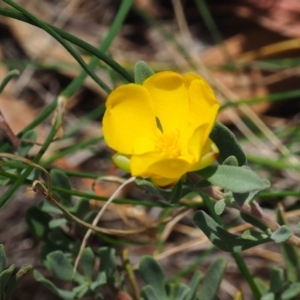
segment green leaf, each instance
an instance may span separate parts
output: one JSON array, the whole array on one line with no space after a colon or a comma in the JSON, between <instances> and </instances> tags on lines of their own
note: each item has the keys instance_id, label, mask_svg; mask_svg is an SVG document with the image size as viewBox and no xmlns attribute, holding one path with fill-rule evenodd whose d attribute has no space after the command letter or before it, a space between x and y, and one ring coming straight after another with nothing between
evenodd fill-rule
<instances>
[{"instance_id":1,"label":"green leaf","mask_svg":"<svg viewBox=\"0 0 300 300\"><path fill-rule=\"evenodd\" d=\"M226 268L227 262L227 260L223 258L219 258L213 262L207 271L204 278L203 285L200 290L199 295L200 293L200 297L199 300L214 300L217 295L218 290L220 285Z\"/></svg>"},{"instance_id":2,"label":"green leaf","mask_svg":"<svg viewBox=\"0 0 300 300\"><path fill-rule=\"evenodd\" d=\"M6 257L5 250L3 244L0 244L0 275L3 272L6 266Z\"/></svg>"},{"instance_id":3,"label":"green leaf","mask_svg":"<svg viewBox=\"0 0 300 300\"><path fill-rule=\"evenodd\" d=\"M275 295L272 293L269 293L265 294L262 298L261 296L261 300L275 300Z\"/></svg>"},{"instance_id":4,"label":"green leaf","mask_svg":"<svg viewBox=\"0 0 300 300\"><path fill-rule=\"evenodd\" d=\"M50 173L53 183L54 186L69 190L72 190L71 185L67 176L63 171L56 169L52 169L50 172ZM61 201L62 199L63 204L67 206L68 207L72 207L73 205L71 201L71 195L64 194L57 192L55 193L59 194Z\"/></svg>"},{"instance_id":5,"label":"green leaf","mask_svg":"<svg viewBox=\"0 0 300 300\"><path fill-rule=\"evenodd\" d=\"M154 74L154 72L144 61L140 61L136 63L134 69L134 73L135 83L138 84L142 85L143 83L146 79Z\"/></svg>"},{"instance_id":6,"label":"green leaf","mask_svg":"<svg viewBox=\"0 0 300 300\"><path fill-rule=\"evenodd\" d=\"M141 293L142 299L149 300L163 300L159 298L158 298L155 292L153 287L149 285L148 285L144 287L143 287L141 291Z\"/></svg>"},{"instance_id":7,"label":"green leaf","mask_svg":"<svg viewBox=\"0 0 300 300\"><path fill-rule=\"evenodd\" d=\"M82 284L78 286L77 286L72 290L76 298L80 299L85 296L85 295L89 290L89 286L85 283Z\"/></svg>"},{"instance_id":8,"label":"green leaf","mask_svg":"<svg viewBox=\"0 0 300 300\"><path fill-rule=\"evenodd\" d=\"M204 232L204 233L215 246L224 251L229 252L240 252L242 251L258 245L263 244L270 241L270 238L267 238L256 241L248 240L228 232L224 229L218 224L208 215L203 211L197 211L194 215L193 220L194 224L200 229Z\"/></svg>"},{"instance_id":9,"label":"green leaf","mask_svg":"<svg viewBox=\"0 0 300 300\"><path fill-rule=\"evenodd\" d=\"M59 227L61 227L66 224L67 224L67 220L65 218L61 218L59 219L54 219L49 222L49 228L52 229Z\"/></svg>"},{"instance_id":10,"label":"green leaf","mask_svg":"<svg viewBox=\"0 0 300 300\"><path fill-rule=\"evenodd\" d=\"M297 282L299 278L299 259L297 249L293 246L287 243L282 243L280 244L282 253L284 258L284 264L286 268L287 274L287 279L291 282Z\"/></svg>"},{"instance_id":11,"label":"green leaf","mask_svg":"<svg viewBox=\"0 0 300 300\"><path fill-rule=\"evenodd\" d=\"M283 270L277 267L272 267L271 271L270 282L270 292L277 293L281 291L283 287L285 282L284 277Z\"/></svg>"},{"instance_id":12,"label":"green leaf","mask_svg":"<svg viewBox=\"0 0 300 300\"><path fill-rule=\"evenodd\" d=\"M108 283L109 282L114 282L115 279L116 265L115 249L106 247L103 247L98 250L98 254L100 258L100 270L104 272L106 275Z\"/></svg>"},{"instance_id":13,"label":"green leaf","mask_svg":"<svg viewBox=\"0 0 300 300\"><path fill-rule=\"evenodd\" d=\"M281 243L280 245L282 254L283 254L286 269L286 273L287 279L291 282L297 282L299 278L299 264L298 249L295 247L287 243ZM284 211L280 209L280 206L277 206L276 212L278 223L281 225L288 225L284 216Z\"/></svg>"},{"instance_id":14,"label":"green leaf","mask_svg":"<svg viewBox=\"0 0 300 300\"><path fill-rule=\"evenodd\" d=\"M66 250L68 249L68 250L76 248L76 241L74 237L68 234L61 230L53 230L51 231L50 231L47 237L49 241L51 241L54 246L55 244L56 248L58 248Z\"/></svg>"},{"instance_id":15,"label":"green leaf","mask_svg":"<svg viewBox=\"0 0 300 300\"><path fill-rule=\"evenodd\" d=\"M169 199L168 199L171 204L177 204L180 200L182 197L182 184L181 180L174 186L173 187L171 193L169 197Z\"/></svg>"},{"instance_id":16,"label":"green leaf","mask_svg":"<svg viewBox=\"0 0 300 300\"><path fill-rule=\"evenodd\" d=\"M139 271L142 278L148 285L152 286L158 299L161 300L168 300L165 289L164 282L164 277L163 272L160 266L154 258L150 256L144 256L141 260L139 266Z\"/></svg>"},{"instance_id":17,"label":"green leaf","mask_svg":"<svg viewBox=\"0 0 300 300\"><path fill-rule=\"evenodd\" d=\"M269 287L261 278L257 277L253 279L255 280L254 281L257 287L258 288L261 295L264 295L268 293Z\"/></svg>"},{"instance_id":18,"label":"green leaf","mask_svg":"<svg viewBox=\"0 0 300 300\"><path fill-rule=\"evenodd\" d=\"M92 278L94 267L95 256L93 252L90 248L85 248L82 254L81 259L81 265L83 269L85 279L89 281L92 281Z\"/></svg>"},{"instance_id":19,"label":"green leaf","mask_svg":"<svg viewBox=\"0 0 300 300\"><path fill-rule=\"evenodd\" d=\"M265 190L269 188L270 188L271 185L269 181L268 180L263 178L264 179L261 179L263 185L262 189L249 192L250 193L243 193L241 194L237 193L233 193L234 198L236 202L240 205L241 205L245 202L249 203L249 202L253 200L261 190Z\"/></svg>"},{"instance_id":20,"label":"green leaf","mask_svg":"<svg viewBox=\"0 0 300 300\"><path fill-rule=\"evenodd\" d=\"M82 219L83 219L90 210L90 204L88 200L84 198L80 198L82 199L77 200L73 207L68 210L79 218Z\"/></svg>"},{"instance_id":21,"label":"green leaf","mask_svg":"<svg viewBox=\"0 0 300 300\"><path fill-rule=\"evenodd\" d=\"M48 280L41 274L36 270L34 270L33 274L36 281L40 282L44 285L54 294L62 299L67 300L71 300L75 299L74 296L75 298L74 292L69 291L60 289L55 286L52 282Z\"/></svg>"},{"instance_id":22,"label":"green leaf","mask_svg":"<svg viewBox=\"0 0 300 300\"><path fill-rule=\"evenodd\" d=\"M48 269L52 271L54 277L58 279L68 281L73 279L73 267L69 260L65 257L65 254L61 251L59 250L48 254L46 261L46 265Z\"/></svg>"},{"instance_id":23,"label":"green leaf","mask_svg":"<svg viewBox=\"0 0 300 300\"><path fill-rule=\"evenodd\" d=\"M21 267L21 269L10 279L9 284L6 291L5 296L6 294L6 299L11 299L12 295L20 282L23 278L24 276L28 274L28 272L32 270L32 266L29 264Z\"/></svg>"},{"instance_id":24,"label":"green leaf","mask_svg":"<svg viewBox=\"0 0 300 300\"><path fill-rule=\"evenodd\" d=\"M186 300L194 300L201 280L203 278L203 274L199 271L196 271L193 276L188 286L189 286L190 289L188 294L185 299Z\"/></svg>"},{"instance_id":25,"label":"green leaf","mask_svg":"<svg viewBox=\"0 0 300 300\"><path fill-rule=\"evenodd\" d=\"M223 161L222 165L237 166L239 165L238 162L237 158L234 156L232 155L228 157Z\"/></svg>"},{"instance_id":26,"label":"green leaf","mask_svg":"<svg viewBox=\"0 0 300 300\"><path fill-rule=\"evenodd\" d=\"M107 283L106 276L105 272L99 272L95 281L90 285L90 289L93 291L95 291L101 286Z\"/></svg>"},{"instance_id":27,"label":"green leaf","mask_svg":"<svg viewBox=\"0 0 300 300\"><path fill-rule=\"evenodd\" d=\"M45 201L41 201L38 205L38 208L42 211L49 214L63 215L63 212L58 208L52 204L48 201L44 200Z\"/></svg>"},{"instance_id":28,"label":"green leaf","mask_svg":"<svg viewBox=\"0 0 300 300\"><path fill-rule=\"evenodd\" d=\"M242 238L254 241L258 241L262 239L265 239L269 237L266 233L259 232L252 230L247 230L242 234Z\"/></svg>"},{"instance_id":29,"label":"green leaf","mask_svg":"<svg viewBox=\"0 0 300 300\"><path fill-rule=\"evenodd\" d=\"M32 207L30 208L29 208L26 214L26 220L29 227L33 234L41 240L43 240L47 239L47 236L50 230L49 227L49 223L52 219L49 214L46 213L40 210L40 209L36 207Z\"/></svg>"},{"instance_id":30,"label":"green leaf","mask_svg":"<svg viewBox=\"0 0 300 300\"><path fill-rule=\"evenodd\" d=\"M140 186L147 191L152 194L158 197L159 198L165 199L167 200L169 198L170 194L170 192L164 191L155 186L153 183L147 180L143 179L136 179L135 182L138 186Z\"/></svg>"},{"instance_id":31,"label":"green leaf","mask_svg":"<svg viewBox=\"0 0 300 300\"><path fill-rule=\"evenodd\" d=\"M230 191L237 193L244 193L254 191L261 190L265 188L264 182L251 170L249 168L221 165L219 166L210 166L204 169L196 172L201 176L206 179L211 183L218 186Z\"/></svg>"},{"instance_id":32,"label":"green leaf","mask_svg":"<svg viewBox=\"0 0 300 300\"><path fill-rule=\"evenodd\" d=\"M262 230L262 231L266 231L268 228L267 226L252 216L242 212L240 214L241 217L245 222L250 224Z\"/></svg>"},{"instance_id":33,"label":"green leaf","mask_svg":"<svg viewBox=\"0 0 300 300\"><path fill-rule=\"evenodd\" d=\"M299 296L300 290L300 283L298 282L294 282L296 283L292 283L281 295L281 296L280 300L288 300L292 299L297 296ZM297 298L298 300L298 297Z\"/></svg>"},{"instance_id":34,"label":"green leaf","mask_svg":"<svg viewBox=\"0 0 300 300\"><path fill-rule=\"evenodd\" d=\"M1 272L0 277L0 296L5 293L4 292L7 284L13 275L13 273L15 270L15 265L11 265L9 268Z\"/></svg>"},{"instance_id":35,"label":"green leaf","mask_svg":"<svg viewBox=\"0 0 300 300\"><path fill-rule=\"evenodd\" d=\"M186 300L186 298L188 295L190 291L190 288L183 284L180 284L180 286L178 288L176 300Z\"/></svg>"},{"instance_id":36,"label":"green leaf","mask_svg":"<svg viewBox=\"0 0 300 300\"><path fill-rule=\"evenodd\" d=\"M27 142L25 141L21 141L18 151L18 155L22 156L20 157L25 157L33 146L34 146L34 143ZM22 135L21 139L31 140L31 141L35 142L37 137L37 134L35 130L29 130Z\"/></svg>"},{"instance_id":37,"label":"green leaf","mask_svg":"<svg viewBox=\"0 0 300 300\"><path fill-rule=\"evenodd\" d=\"M211 133L210 137L217 146L220 152L219 154L218 161L221 165L228 157L233 156L235 156L238 162L239 167L247 164L247 161L246 156L236 138L232 132L225 126L221 123L217 121L214 128Z\"/></svg>"},{"instance_id":38,"label":"green leaf","mask_svg":"<svg viewBox=\"0 0 300 300\"><path fill-rule=\"evenodd\" d=\"M217 215L221 215L223 212L226 206L226 204L225 199L220 199L222 200L219 200L215 203L214 208L215 212Z\"/></svg>"},{"instance_id":39,"label":"green leaf","mask_svg":"<svg viewBox=\"0 0 300 300\"><path fill-rule=\"evenodd\" d=\"M181 300L185 300L189 293L190 289L189 287L182 283L178 283L180 284L174 284L173 294L171 296L169 293L168 298L168 299Z\"/></svg>"},{"instance_id":40,"label":"green leaf","mask_svg":"<svg viewBox=\"0 0 300 300\"><path fill-rule=\"evenodd\" d=\"M282 225L279 229L272 233L270 237L271 237L271 239L277 243L281 243L284 242L290 238L294 234L291 228L286 225Z\"/></svg>"}]
</instances>

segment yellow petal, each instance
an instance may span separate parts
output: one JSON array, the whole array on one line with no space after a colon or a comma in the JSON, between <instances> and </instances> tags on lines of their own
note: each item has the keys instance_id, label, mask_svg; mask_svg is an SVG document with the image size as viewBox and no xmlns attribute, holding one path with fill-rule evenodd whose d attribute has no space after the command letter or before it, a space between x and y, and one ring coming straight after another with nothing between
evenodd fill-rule
<instances>
[{"instance_id":1,"label":"yellow petal","mask_svg":"<svg viewBox=\"0 0 300 300\"><path fill-rule=\"evenodd\" d=\"M215 96L213 91L206 82L206 81L199 76L193 73L189 73L184 76L189 86L190 107L190 111L189 118L191 126L195 127L196 129L199 125L207 123L208 125L204 133L204 141L208 137L215 123L216 118L218 110L220 105Z\"/></svg>"},{"instance_id":2,"label":"yellow petal","mask_svg":"<svg viewBox=\"0 0 300 300\"><path fill-rule=\"evenodd\" d=\"M163 157L161 153L153 152L152 153L148 153L141 155L136 155L132 156L130 162L130 166L131 172L133 176L140 176L154 178L160 177L163 178L169 178L178 179L188 171L192 164L188 160L189 157L185 158L167 158Z\"/></svg>"},{"instance_id":3,"label":"yellow petal","mask_svg":"<svg viewBox=\"0 0 300 300\"><path fill-rule=\"evenodd\" d=\"M188 153L189 154L193 156L195 160L195 162L199 161L200 158L202 154L202 148L203 148L206 141L205 138L205 134L209 125L209 124L206 123L197 127L192 134L188 141L187 149Z\"/></svg>"},{"instance_id":4,"label":"yellow petal","mask_svg":"<svg viewBox=\"0 0 300 300\"><path fill-rule=\"evenodd\" d=\"M190 168L189 172L196 171L205 168L210 165L217 159L219 154L219 150L212 140L210 139L208 139L202 151L202 154L200 160Z\"/></svg>"},{"instance_id":5,"label":"yellow petal","mask_svg":"<svg viewBox=\"0 0 300 300\"><path fill-rule=\"evenodd\" d=\"M179 179L174 181L174 178L153 178L151 179L154 184L160 187L169 187L174 185L178 182L180 178Z\"/></svg>"},{"instance_id":6,"label":"yellow petal","mask_svg":"<svg viewBox=\"0 0 300 300\"><path fill-rule=\"evenodd\" d=\"M181 131L187 127L188 123L189 101L188 96L188 91L184 77L174 72L166 71L164 72L160 72L150 77L144 82L143 86L148 89L153 101L155 109L155 113L161 124L164 133L168 133L178 129Z\"/></svg>"},{"instance_id":7,"label":"yellow petal","mask_svg":"<svg viewBox=\"0 0 300 300\"><path fill-rule=\"evenodd\" d=\"M148 91L142 86L135 84L128 84L115 89L109 96L106 103L107 108L103 120L103 134L106 141L109 146L118 152L125 154L133 154L134 148L136 147L140 153L151 151L153 151L154 144L149 143L149 139L147 139L147 143L140 142L145 136L149 138L154 135L153 129L156 125L153 103Z\"/></svg>"}]
</instances>

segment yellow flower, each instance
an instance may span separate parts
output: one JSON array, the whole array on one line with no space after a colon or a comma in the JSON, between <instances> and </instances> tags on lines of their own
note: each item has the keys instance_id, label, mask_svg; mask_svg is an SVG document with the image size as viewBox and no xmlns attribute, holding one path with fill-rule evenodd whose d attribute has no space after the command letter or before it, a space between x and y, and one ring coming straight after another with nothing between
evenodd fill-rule
<instances>
[{"instance_id":1,"label":"yellow flower","mask_svg":"<svg viewBox=\"0 0 300 300\"><path fill-rule=\"evenodd\" d=\"M217 113L219 108L219 104L214 95L213 91L201 77L193 73L188 73L183 76L171 71L165 71L153 75L146 79L142 85L134 84L126 84L115 89L109 96L106 103L106 110L103 120L103 134L108 146L117 151L114 160L120 167L127 170L134 176L151 178L153 182L159 186L167 186L176 183L186 173L204 168L212 163L218 157L218 150L214 143L210 140L209 135L215 123Z\"/></svg>"}]
</instances>

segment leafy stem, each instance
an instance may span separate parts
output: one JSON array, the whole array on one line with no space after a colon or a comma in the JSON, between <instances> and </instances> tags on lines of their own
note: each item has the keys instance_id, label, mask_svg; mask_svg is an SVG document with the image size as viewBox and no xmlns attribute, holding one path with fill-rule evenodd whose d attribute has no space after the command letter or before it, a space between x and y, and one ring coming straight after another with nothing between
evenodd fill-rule
<instances>
[{"instance_id":1,"label":"leafy stem","mask_svg":"<svg viewBox=\"0 0 300 300\"><path fill-rule=\"evenodd\" d=\"M273 219L264 212L257 202L254 201L249 204L245 203L239 206L236 202L229 204L229 206L238 210L243 213L244 213L253 217L259 221L274 232L278 230L281 226ZM218 190L217 190L210 186L202 190L204 193L213 199L218 201L224 198L224 194ZM293 236L286 240L286 242L298 248L300 248L300 238L299 238L295 235L293 235Z\"/></svg>"}]
</instances>

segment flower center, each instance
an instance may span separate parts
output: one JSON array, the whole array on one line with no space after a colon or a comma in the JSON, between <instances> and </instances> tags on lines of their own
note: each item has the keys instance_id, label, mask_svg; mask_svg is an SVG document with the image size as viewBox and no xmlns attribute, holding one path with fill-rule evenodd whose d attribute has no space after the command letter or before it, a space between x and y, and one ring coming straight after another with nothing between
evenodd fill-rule
<instances>
[{"instance_id":1,"label":"flower center","mask_svg":"<svg viewBox=\"0 0 300 300\"><path fill-rule=\"evenodd\" d=\"M174 131L170 133L160 134L157 138L155 145L155 147L156 151L160 152L166 155L167 157L172 158L178 157L180 154L180 150L181 150L178 143L179 141L179 137L180 133L178 130L174 130Z\"/></svg>"}]
</instances>

